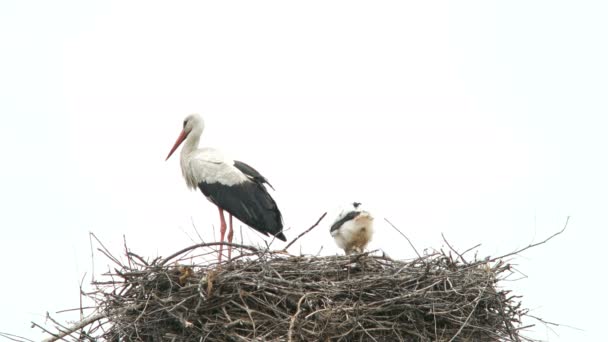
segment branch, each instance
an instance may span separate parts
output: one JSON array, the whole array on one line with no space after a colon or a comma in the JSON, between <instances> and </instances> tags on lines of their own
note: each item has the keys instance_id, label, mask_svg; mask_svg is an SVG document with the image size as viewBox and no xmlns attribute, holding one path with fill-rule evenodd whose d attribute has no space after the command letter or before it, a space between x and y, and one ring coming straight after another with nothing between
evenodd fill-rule
<instances>
[{"instance_id":1,"label":"branch","mask_svg":"<svg viewBox=\"0 0 608 342\"><path fill-rule=\"evenodd\" d=\"M35 326L52 335L53 336L48 338L42 341L45 342L52 342L60 340L78 331L95 322L114 315L119 315L130 310L139 309L143 304L134 304L113 311L109 313L100 313L81 320L75 323L70 327L65 330L60 332L56 334L52 333L45 329L41 326L33 322L31 323Z\"/></svg>"},{"instance_id":2,"label":"branch","mask_svg":"<svg viewBox=\"0 0 608 342\"><path fill-rule=\"evenodd\" d=\"M297 304L297 309L294 315L291 317L288 332L288 342L292 342L293 340L293 331L295 326L295 322L297 318L301 311L301 305L304 300L310 295L318 294L315 292L309 292L311 293L306 293L302 295ZM319 220L315 226L316 226L325 215L327 213L325 213ZM314 226L309 229L309 230L313 228L314 228ZM296 237L296 239L294 241L298 239Z\"/></svg>"},{"instance_id":3,"label":"branch","mask_svg":"<svg viewBox=\"0 0 608 342\"><path fill-rule=\"evenodd\" d=\"M441 235L444 241L451 250L458 255L458 256L462 261L462 262L466 264L467 263L462 254L458 253L449 243L445 237L443 233L441 233Z\"/></svg>"},{"instance_id":4,"label":"branch","mask_svg":"<svg viewBox=\"0 0 608 342\"><path fill-rule=\"evenodd\" d=\"M468 323L476 309L479 303L484 292L486 291L487 285L480 291L480 293L478 296L475 300L475 304L473 308L467 317L465 321L460 327L458 331L456 333L449 341L449 342L453 342L456 338L462 331L464 328Z\"/></svg>"},{"instance_id":5,"label":"branch","mask_svg":"<svg viewBox=\"0 0 608 342\"><path fill-rule=\"evenodd\" d=\"M172 259L182 254L197 248L216 246L220 245L229 246L250 250L254 252L258 252L261 251L257 248L250 246L239 244L224 242L215 242L211 243L202 243L190 246L183 249L179 251L174 253L159 263L159 266L163 266L169 262Z\"/></svg>"},{"instance_id":6,"label":"branch","mask_svg":"<svg viewBox=\"0 0 608 342\"><path fill-rule=\"evenodd\" d=\"M535 319L544 324L548 326L549 325L559 327L565 327L579 331L585 331L584 329L578 328L573 326L562 324L551 322L545 320L536 316L531 315L527 314L528 317Z\"/></svg>"},{"instance_id":7,"label":"branch","mask_svg":"<svg viewBox=\"0 0 608 342\"><path fill-rule=\"evenodd\" d=\"M525 247L510 253L497 257L488 260L491 262L510 256L521 253L522 252L533 247L543 244L547 242L557 236L563 233L567 227L570 217L571 216L568 216L565 223L564 227L559 231L550 236L544 240L540 242L532 244L529 245Z\"/></svg>"},{"instance_id":8,"label":"branch","mask_svg":"<svg viewBox=\"0 0 608 342\"><path fill-rule=\"evenodd\" d=\"M386 218L383 219L388 223L398 232L406 239L415 252L420 259L421 257L421 256L416 249L408 237L403 233L394 225Z\"/></svg>"},{"instance_id":9,"label":"branch","mask_svg":"<svg viewBox=\"0 0 608 342\"><path fill-rule=\"evenodd\" d=\"M14 334L0 332L0 337L3 337L13 341L22 342L26 341L27 342L34 342L34 341L27 338L16 335L12 335Z\"/></svg>"},{"instance_id":10,"label":"branch","mask_svg":"<svg viewBox=\"0 0 608 342\"><path fill-rule=\"evenodd\" d=\"M111 254L111 253L105 246L97 237L94 233L90 232L89 234L93 237L102 248L103 249L98 248L99 251L103 253L106 257L112 261L117 265L122 267L123 266L119 260Z\"/></svg>"},{"instance_id":11,"label":"branch","mask_svg":"<svg viewBox=\"0 0 608 342\"><path fill-rule=\"evenodd\" d=\"M300 238L304 235L309 232L317 226L326 215L327 213L326 211L317 221L315 224L299 235L288 244L283 250L285 251L292 245Z\"/></svg>"},{"instance_id":12,"label":"branch","mask_svg":"<svg viewBox=\"0 0 608 342\"><path fill-rule=\"evenodd\" d=\"M57 334L53 334L53 336L42 341L44 342L52 342L57 341L81 329L94 322L102 319L107 317L106 313L101 313L89 317L78 322L77 322L68 329Z\"/></svg>"}]
</instances>

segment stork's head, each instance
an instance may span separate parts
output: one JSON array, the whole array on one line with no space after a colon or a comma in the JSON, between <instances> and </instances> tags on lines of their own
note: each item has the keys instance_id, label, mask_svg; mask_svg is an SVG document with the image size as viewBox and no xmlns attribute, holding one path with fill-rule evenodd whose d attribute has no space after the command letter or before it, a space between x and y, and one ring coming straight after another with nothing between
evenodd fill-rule
<instances>
[{"instance_id":1,"label":"stork's head","mask_svg":"<svg viewBox=\"0 0 608 342\"><path fill-rule=\"evenodd\" d=\"M188 138L195 139L198 144L198 139L202 133L204 129L204 122L202 118L199 114L190 114L184 119L183 124L183 128L174 145L167 156L166 161L182 143L182 142Z\"/></svg>"},{"instance_id":2,"label":"stork's head","mask_svg":"<svg viewBox=\"0 0 608 342\"><path fill-rule=\"evenodd\" d=\"M184 119L183 124L183 130L187 132L187 134L193 133L195 135L198 131L198 135L202 134L202 132L204 128L204 122L202 118L199 114L194 113L189 115Z\"/></svg>"}]
</instances>

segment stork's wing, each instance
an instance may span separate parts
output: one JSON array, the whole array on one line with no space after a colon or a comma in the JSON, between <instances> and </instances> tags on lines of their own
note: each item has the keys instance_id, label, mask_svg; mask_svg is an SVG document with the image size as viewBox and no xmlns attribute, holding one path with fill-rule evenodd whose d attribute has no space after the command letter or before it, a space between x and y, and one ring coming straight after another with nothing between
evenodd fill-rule
<instances>
[{"instance_id":1,"label":"stork's wing","mask_svg":"<svg viewBox=\"0 0 608 342\"><path fill-rule=\"evenodd\" d=\"M211 183L201 182L198 185L200 189L208 199L219 207L227 211L234 216L247 225L265 235L275 236L282 241L287 241L282 232L283 224L281 214L276 203L262 184L252 181L246 181L238 184L226 185L216 182Z\"/></svg>"},{"instance_id":2,"label":"stork's wing","mask_svg":"<svg viewBox=\"0 0 608 342\"><path fill-rule=\"evenodd\" d=\"M234 160L234 167L235 167L246 175L251 179L256 182L262 184L266 183L271 188L274 190L274 187L269 183L267 179L251 166L245 163L240 161Z\"/></svg>"},{"instance_id":3,"label":"stork's wing","mask_svg":"<svg viewBox=\"0 0 608 342\"><path fill-rule=\"evenodd\" d=\"M330 229L330 232L332 232L337 229L338 229L346 222L355 218L362 213L358 211L350 211L345 215L337 220L333 223Z\"/></svg>"},{"instance_id":4,"label":"stork's wing","mask_svg":"<svg viewBox=\"0 0 608 342\"><path fill-rule=\"evenodd\" d=\"M189 173L193 177L192 181L195 188L200 182L211 183L220 183L226 185L232 185L241 183L248 180L247 176L233 165L233 161L226 158L218 151L214 149L206 148L194 152L191 156L188 163Z\"/></svg>"},{"instance_id":5,"label":"stork's wing","mask_svg":"<svg viewBox=\"0 0 608 342\"><path fill-rule=\"evenodd\" d=\"M194 182L194 187L198 187L208 199L219 207L227 211L245 224L265 235L275 236L279 239L287 241L282 232L283 225L282 217L276 203L262 184L268 181L257 171L247 164L240 162L236 162L226 157L214 149L207 148L196 151L189 159L188 166Z\"/></svg>"}]
</instances>

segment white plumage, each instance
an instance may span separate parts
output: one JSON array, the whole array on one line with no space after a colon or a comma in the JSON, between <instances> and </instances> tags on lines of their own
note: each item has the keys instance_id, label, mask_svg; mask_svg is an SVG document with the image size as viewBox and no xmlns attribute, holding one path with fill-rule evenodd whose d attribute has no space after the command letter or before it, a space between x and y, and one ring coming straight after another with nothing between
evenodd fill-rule
<instances>
[{"instance_id":1,"label":"white plumage","mask_svg":"<svg viewBox=\"0 0 608 342\"><path fill-rule=\"evenodd\" d=\"M234 166L234 160L227 157L219 150L212 148L198 148L199 142L204 129L204 120L197 114L191 114L184 121L184 131L189 132L180 154L180 161L182 173L187 185L191 189L198 189L199 183L203 182L212 183L218 183L229 186L235 185L243 182L248 179L243 173Z\"/></svg>"},{"instance_id":2,"label":"white plumage","mask_svg":"<svg viewBox=\"0 0 608 342\"><path fill-rule=\"evenodd\" d=\"M181 160L183 175L189 188L193 189L197 189L199 183L204 181L208 183L219 183L223 185L230 186L242 183L249 178L234 166L234 160L226 157L218 150L211 148L205 148L183 153L187 149L183 148L181 156Z\"/></svg>"},{"instance_id":3,"label":"white plumage","mask_svg":"<svg viewBox=\"0 0 608 342\"><path fill-rule=\"evenodd\" d=\"M373 217L368 211L363 210L360 203L354 202L342 209L332 224L330 232L336 243L347 254L363 252L368 243L371 241L373 234Z\"/></svg>"}]
</instances>

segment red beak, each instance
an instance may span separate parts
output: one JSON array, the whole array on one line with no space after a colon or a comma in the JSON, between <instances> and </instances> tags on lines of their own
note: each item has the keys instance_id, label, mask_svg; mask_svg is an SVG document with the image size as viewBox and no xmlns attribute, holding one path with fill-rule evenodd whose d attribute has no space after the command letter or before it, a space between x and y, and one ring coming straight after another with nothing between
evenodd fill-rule
<instances>
[{"instance_id":1,"label":"red beak","mask_svg":"<svg viewBox=\"0 0 608 342\"><path fill-rule=\"evenodd\" d=\"M166 158L167 161L169 158L174 152L181 144L186 138L187 136L187 132L186 134L185 130L182 130L176 141L174 145L170 151Z\"/></svg>"}]
</instances>

